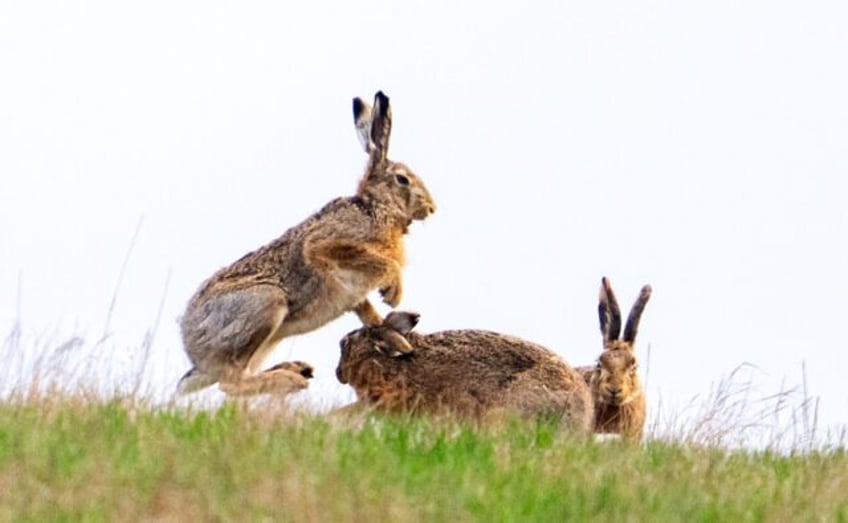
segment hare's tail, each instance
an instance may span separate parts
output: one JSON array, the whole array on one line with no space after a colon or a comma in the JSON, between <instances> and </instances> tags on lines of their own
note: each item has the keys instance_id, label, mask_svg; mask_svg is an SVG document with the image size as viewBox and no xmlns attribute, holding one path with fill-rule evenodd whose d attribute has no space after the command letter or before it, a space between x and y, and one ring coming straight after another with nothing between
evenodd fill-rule
<instances>
[{"instance_id":1,"label":"hare's tail","mask_svg":"<svg viewBox=\"0 0 848 523\"><path fill-rule=\"evenodd\" d=\"M198 391L208 387L214 384L219 380L207 374L200 371L196 368L192 368L181 378L177 386L177 393L182 395Z\"/></svg>"}]
</instances>

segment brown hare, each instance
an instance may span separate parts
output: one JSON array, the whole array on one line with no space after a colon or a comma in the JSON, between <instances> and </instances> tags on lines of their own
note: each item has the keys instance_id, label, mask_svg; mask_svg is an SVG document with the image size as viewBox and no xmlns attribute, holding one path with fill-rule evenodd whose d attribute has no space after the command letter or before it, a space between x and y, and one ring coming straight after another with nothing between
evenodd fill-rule
<instances>
[{"instance_id":1,"label":"brown hare","mask_svg":"<svg viewBox=\"0 0 848 523\"><path fill-rule=\"evenodd\" d=\"M284 393L306 388L312 367L302 362L285 362L258 374L258 369L276 344L285 337L308 332L318 328L348 311L355 311L364 325L380 325L382 318L366 297L372 290L380 290L385 302L394 309L400 302L402 295L403 238L413 220L423 220L435 211L435 203L423 182L406 165L387 159L392 120L388 97L379 91L375 96L373 109L359 98L353 100L354 123L369 155L366 169L355 195L335 199L301 223L289 229L278 238L218 271L203 283L189 302L181 321L181 331L185 349L193 367L179 380L178 393L192 392L219 382L223 391L234 396L270 392Z\"/></svg>"},{"instance_id":2,"label":"brown hare","mask_svg":"<svg viewBox=\"0 0 848 523\"><path fill-rule=\"evenodd\" d=\"M417 414L447 414L478 421L496 418L503 414L517 414L525 417L554 419L574 432L588 434L591 430L593 407L588 387L580 375L556 354L541 346L515 337L482 330L455 330L424 334L411 332L420 317L414 313L393 311L380 326L365 326L346 335L341 342L341 355L336 374L339 381L353 387L361 405L389 412Z\"/></svg>"},{"instance_id":3,"label":"brown hare","mask_svg":"<svg viewBox=\"0 0 848 523\"><path fill-rule=\"evenodd\" d=\"M629 441L641 441L646 417L646 403L645 394L637 370L637 361L634 350L634 344L641 315L651 295L652 289L648 284L642 288L639 296L631 309L624 328L623 337L619 337L621 326L621 314L616 298L608 280L603 278L600 292L598 309L604 348L595 366L580 367L576 369L581 373L591 389L594 402L594 432L604 434L617 434Z\"/></svg>"}]
</instances>

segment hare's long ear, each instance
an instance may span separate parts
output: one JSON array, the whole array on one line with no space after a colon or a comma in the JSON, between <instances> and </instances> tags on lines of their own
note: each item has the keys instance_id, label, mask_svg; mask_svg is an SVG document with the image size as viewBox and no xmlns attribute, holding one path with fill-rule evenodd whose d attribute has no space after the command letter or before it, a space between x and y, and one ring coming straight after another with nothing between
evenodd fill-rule
<instances>
[{"instance_id":1,"label":"hare's long ear","mask_svg":"<svg viewBox=\"0 0 848 523\"><path fill-rule=\"evenodd\" d=\"M389 330L384 333L383 339L380 345L388 351L388 355L392 357L400 356L414 352L414 348L404 336L395 331Z\"/></svg>"},{"instance_id":2,"label":"hare's long ear","mask_svg":"<svg viewBox=\"0 0 848 523\"><path fill-rule=\"evenodd\" d=\"M409 312L391 311L386 317L383 324L404 335L408 334L418 323L420 317L419 313Z\"/></svg>"},{"instance_id":3,"label":"hare's long ear","mask_svg":"<svg viewBox=\"0 0 848 523\"><path fill-rule=\"evenodd\" d=\"M599 297L598 314L599 312L600 327L605 348L611 342L617 340L620 332L621 324L621 319L620 310L617 301L610 284L606 277L603 277Z\"/></svg>"},{"instance_id":4,"label":"hare's long ear","mask_svg":"<svg viewBox=\"0 0 848 523\"><path fill-rule=\"evenodd\" d=\"M354 122L358 137L366 153L371 153L374 149L374 145L371 141L372 107L360 98L357 97L353 99L353 110Z\"/></svg>"},{"instance_id":5,"label":"hare's long ear","mask_svg":"<svg viewBox=\"0 0 848 523\"><path fill-rule=\"evenodd\" d=\"M393 311L386 316L383 322L383 328L378 329L381 340L378 345L388 350L388 354L393 357L411 353L415 350L406 337L415 326L419 319L419 314L411 312L405 312Z\"/></svg>"},{"instance_id":6,"label":"hare's long ear","mask_svg":"<svg viewBox=\"0 0 848 523\"><path fill-rule=\"evenodd\" d=\"M637 333L639 321L646 305L652 293L652 289L650 285L645 285L641 290L639 296L631 309L624 329L623 340L629 343L634 343Z\"/></svg>"},{"instance_id":7,"label":"hare's long ear","mask_svg":"<svg viewBox=\"0 0 848 523\"><path fill-rule=\"evenodd\" d=\"M370 138L374 148L372 152L372 161L377 164L382 164L386 159L388 150L392 121L389 99L382 91L378 91L375 95L373 107L371 114L371 121Z\"/></svg>"}]
</instances>

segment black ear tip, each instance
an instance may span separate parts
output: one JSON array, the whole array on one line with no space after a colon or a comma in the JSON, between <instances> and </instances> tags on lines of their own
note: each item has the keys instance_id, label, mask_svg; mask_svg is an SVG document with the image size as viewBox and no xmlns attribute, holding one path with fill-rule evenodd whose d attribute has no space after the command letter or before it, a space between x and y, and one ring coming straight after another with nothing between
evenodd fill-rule
<instances>
[{"instance_id":1,"label":"black ear tip","mask_svg":"<svg viewBox=\"0 0 848 523\"><path fill-rule=\"evenodd\" d=\"M364 109L364 102L358 97L353 98L353 113L354 119L358 119L362 113Z\"/></svg>"},{"instance_id":2,"label":"black ear tip","mask_svg":"<svg viewBox=\"0 0 848 523\"><path fill-rule=\"evenodd\" d=\"M389 100L389 99L380 89L375 95L375 103L380 103L382 107L383 106L388 106Z\"/></svg>"},{"instance_id":3,"label":"black ear tip","mask_svg":"<svg viewBox=\"0 0 848 523\"><path fill-rule=\"evenodd\" d=\"M414 326L419 322L420 317L420 313L408 311L391 311L386 317L384 321L389 320L395 320L399 319L407 321Z\"/></svg>"}]
</instances>

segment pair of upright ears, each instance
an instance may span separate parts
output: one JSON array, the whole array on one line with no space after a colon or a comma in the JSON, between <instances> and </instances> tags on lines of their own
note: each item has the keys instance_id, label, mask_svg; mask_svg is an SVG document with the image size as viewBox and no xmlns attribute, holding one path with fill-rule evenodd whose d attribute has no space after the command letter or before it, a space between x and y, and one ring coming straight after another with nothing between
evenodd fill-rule
<instances>
[{"instance_id":1,"label":"pair of upright ears","mask_svg":"<svg viewBox=\"0 0 848 523\"><path fill-rule=\"evenodd\" d=\"M385 161L388 149L392 120L389 99L382 91L378 91L374 98L373 106L369 106L367 102L358 97L353 99L353 110L354 122L358 136L366 153L370 154L372 159L378 161Z\"/></svg>"},{"instance_id":2,"label":"pair of upright ears","mask_svg":"<svg viewBox=\"0 0 848 523\"><path fill-rule=\"evenodd\" d=\"M601 333L602 333L605 347L612 342L620 339L625 342L632 344L635 340L640 319L646 305L651 295L652 289L650 285L643 286L629 313L624 329L623 336L620 337L621 325L621 314L617 300L608 279L604 277L601 284L598 309Z\"/></svg>"}]
</instances>

